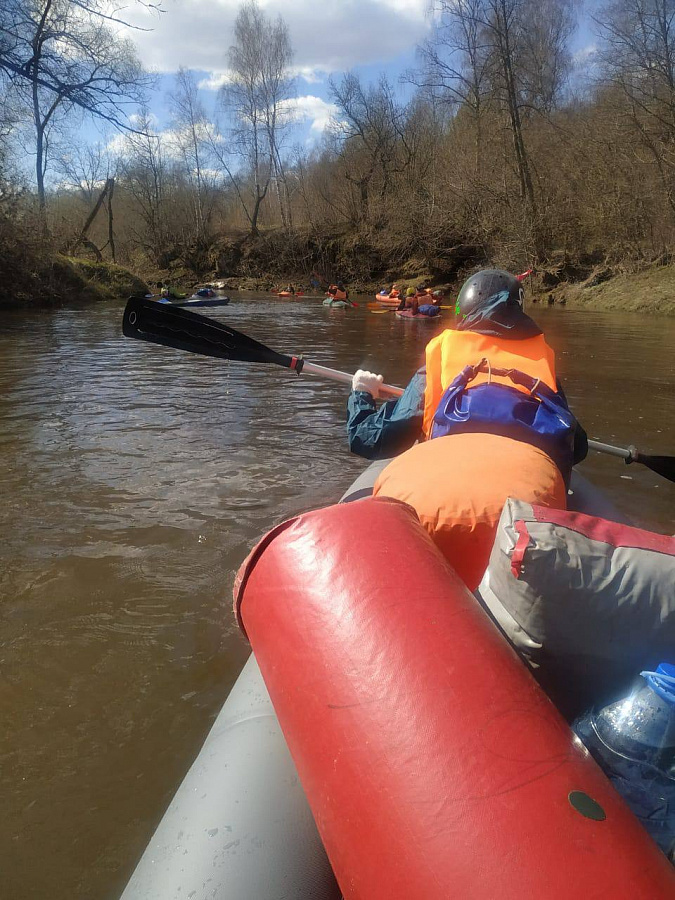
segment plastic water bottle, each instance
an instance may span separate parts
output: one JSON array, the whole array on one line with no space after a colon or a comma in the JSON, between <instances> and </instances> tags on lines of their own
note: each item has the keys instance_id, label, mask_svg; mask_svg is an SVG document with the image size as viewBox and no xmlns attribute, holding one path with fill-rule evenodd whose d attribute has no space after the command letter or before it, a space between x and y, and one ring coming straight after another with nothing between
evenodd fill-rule
<instances>
[{"instance_id":1,"label":"plastic water bottle","mask_svg":"<svg viewBox=\"0 0 675 900\"><path fill-rule=\"evenodd\" d=\"M598 711L592 710L575 721L573 729L641 823L664 852L675 862L675 664L660 663L655 672L640 672L644 680L633 694Z\"/></svg>"}]
</instances>

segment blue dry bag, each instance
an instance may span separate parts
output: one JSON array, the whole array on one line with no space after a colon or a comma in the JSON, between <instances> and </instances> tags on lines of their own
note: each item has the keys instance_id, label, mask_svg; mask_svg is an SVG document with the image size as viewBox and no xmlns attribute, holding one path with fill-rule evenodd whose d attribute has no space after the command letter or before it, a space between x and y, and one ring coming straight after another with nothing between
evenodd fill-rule
<instances>
[{"instance_id":1,"label":"blue dry bag","mask_svg":"<svg viewBox=\"0 0 675 900\"><path fill-rule=\"evenodd\" d=\"M477 365L465 367L444 392L433 419L431 438L460 433L475 432L501 435L537 446L553 459L566 480L571 472L576 421L562 397L542 382L516 369L499 369L490 367L485 357ZM469 384L479 372L510 378L513 382L526 388L529 394L504 384L490 382L469 388Z\"/></svg>"}]
</instances>

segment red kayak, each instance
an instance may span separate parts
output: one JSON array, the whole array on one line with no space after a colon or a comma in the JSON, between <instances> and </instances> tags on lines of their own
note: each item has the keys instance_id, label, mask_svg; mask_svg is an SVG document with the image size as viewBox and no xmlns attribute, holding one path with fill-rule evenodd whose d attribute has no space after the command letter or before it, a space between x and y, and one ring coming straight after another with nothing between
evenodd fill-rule
<instances>
[{"instance_id":1,"label":"red kayak","mask_svg":"<svg viewBox=\"0 0 675 900\"><path fill-rule=\"evenodd\" d=\"M235 591L237 616L251 643L345 900L567 900L581 896L601 900L667 900L675 896L675 870L638 822L527 669L432 542L410 506L390 499L371 499L307 513L278 526L259 543L240 570ZM354 535L368 535L367 546Z\"/></svg>"}]
</instances>

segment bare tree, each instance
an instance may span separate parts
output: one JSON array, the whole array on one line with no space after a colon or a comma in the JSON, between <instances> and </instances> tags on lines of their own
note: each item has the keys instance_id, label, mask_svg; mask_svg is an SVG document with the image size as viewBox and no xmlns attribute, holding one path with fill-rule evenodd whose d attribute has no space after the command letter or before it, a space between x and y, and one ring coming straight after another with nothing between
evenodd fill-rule
<instances>
[{"instance_id":1,"label":"bare tree","mask_svg":"<svg viewBox=\"0 0 675 900\"><path fill-rule=\"evenodd\" d=\"M111 156L107 142L99 141L94 144L83 144L80 140L72 139L56 161L56 168L61 176L63 185L80 196L85 203L91 204L109 177L115 177L116 160Z\"/></svg>"},{"instance_id":2,"label":"bare tree","mask_svg":"<svg viewBox=\"0 0 675 900\"><path fill-rule=\"evenodd\" d=\"M560 104L573 65L570 50L570 40L577 26L577 10L580 0L528 0L522 11L523 23L519 40L518 77L521 94L521 102L524 108L537 112L551 113Z\"/></svg>"},{"instance_id":3,"label":"bare tree","mask_svg":"<svg viewBox=\"0 0 675 900\"><path fill-rule=\"evenodd\" d=\"M280 151L281 135L288 118L286 102L291 95L292 81L289 75L292 53L286 25L280 17L271 23L254 0L250 0L240 8L235 23L235 42L227 53L231 79L221 87L221 101L232 122L232 136L235 149L243 157L251 174L253 186L252 205L243 204L252 232L257 233L261 205L265 199L273 176L283 177Z\"/></svg>"},{"instance_id":4,"label":"bare tree","mask_svg":"<svg viewBox=\"0 0 675 900\"><path fill-rule=\"evenodd\" d=\"M191 187L194 206L195 233L199 244L203 242L208 215L206 204L206 191L204 159L208 152L209 138L209 125L204 108L199 98L196 80L193 73L181 67L176 75L176 87L171 97L172 122L179 151L185 167L186 176Z\"/></svg>"},{"instance_id":5,"label":"bare tree","mask_svg":"<svg viewBox=\"0 0 675 900\"><path fill-rule=\"evenodd\" d=\"M398 147L403 135L405 119L405 109L396 103L391 86L384 75L375 87L365 88L358 77L350 72L338 83L330 81L331 96L339 110L333 124L334 131L343 142L344 153L349 156L350 162L344 169L344 177L357 188L358 194L354 210L355 222L368 220L370 216L371 188L377 175L379 182L379 194L381 198L388 192L392 176L399 166Z\"/></svg>"},{"instance_id":6,"label":"bare tree","mask_svg":"<svg viewBox=\"0 0 675 900\"><path fill-rule=\"evenodd\" d=\"M426 78L420 82L445 94L453 103L470 110L475 124L476 140L476 173L481 171L482 142L484 111L492 103L507 116L520 192L534 222L537 208L530 157L524 136L524 121L532 112L550 112L558 99L568 73L570 59L568 43L575 25L574 8L577 0L436 0L440 18L433 38L421 50L426 69Z\"/></svg>"},{"instance_id":7,"label":"bare tree","mask_svg":"<svg viewBox=\"0 0 675 900\"><path fill-rule=\"evenodd\" d=\"M166 184L168 178L167 167L161 141L155 132L152 117L147 109L142 109L137 121L137 133L128 135L126 141L127 147L125 156L120 166L124 186L135 199L142 227L135 226L133 229L135 238L154 262L158 265L162 260L167 248L167 229L168 207Z\"/></svg>"},{"instance_id":8,"label":"bare tree","mask_svg":"<svg viewBox=\"0 0 675 900\"><path fill-rule=\"evenodd\" d=\"M600 57L605 77L609 83L618 88L631 128L639 143L651 156L656 166L670 208L675 216L675 0L613 0L604 6L594 21L602 41Z\"/></svg>"},{"instance_id":9,"label":"bare tree","mask_svg":"<svg viewBox=\"0 0 675 900\"><path fill-rule=\"evenodd\" d=\"M434 97L450 103L454 109L467 108L472 118L475 131L475 175L480 178L482 171L482 139L484 110L489 94L490 47L484 36L482 22L485 16L485 0L437 0L433 9L439 14L432 37L419 48L419 54L424 70L411 79Z\"/></svg>"},{"instance_id":10,"label":"bare tree","mask_svg":"<svg viewBox=\"0 0 675 900\"><path fill-rule=\"evenodd\" d=\"M56 161L55 166L62 179L62 187L80 200L87 210L87 216L82 226L70 237L66 237L64 242L72 252L80 244L87 246L100 261L104 248L109 247L112 260L116 261L116 252L113 225L113 199L117 160L110 151L109 142L100 141L95 144L86 144L73 140ZM87 235L104 203L107 214L107 242L99 248Z\"/></svg>"},{"instance_id":11,"label":"bare tree","mask_svg":"<svg viewBox=\"0 0 675 900\"><path fill-rule=\"evenodd\" d=\"M31 111L35 134L35 169L39 206L44 211L46 200L45 188L46 148L50 129L60 114L76 108L125 130L130 127L125 116L125 105L140 102L150 80L137 59L132 44L119 35L119 25L125 24L104 0L4 0L0 13L0 72L13 78L17 92Z\"/></svg>"}]
</instances>

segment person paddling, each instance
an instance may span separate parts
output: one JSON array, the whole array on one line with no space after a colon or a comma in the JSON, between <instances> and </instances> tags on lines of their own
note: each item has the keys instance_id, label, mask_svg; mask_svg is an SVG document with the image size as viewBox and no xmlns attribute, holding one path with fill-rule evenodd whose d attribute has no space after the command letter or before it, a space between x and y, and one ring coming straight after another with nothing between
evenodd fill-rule
<instances>
[{"instance_id":1,"label":"person paddling","mask_svg":"<svg viewBox=\"0 0 675 900\"><path fill-rule=\"evenodd\" d=\"M349 292L342 281L340 279L337 283L332 285L328 288L327 295L331 297L333 301L340 301L346 303L351 306L355 305L349 301Z\"/></svg>"},{"instance_id":2,"label":"person paddling","mask_svg":"<svg viewBox=\"0 0 675 900\"><path fill-rule=\"evenodd\" d=\"M517 278L504 270L480 270L465 282L457 299L457 330L447 329L430 341L425 350L426 364L416 372L400 399L375 406L383 376L360 369L354 376L348 404L348 442L352 452L370 459L400 455L380 474L374 493L394 497L412 504L432 536L470 588L475 589L485 569L501 509L508 496L545 506L564 508L572 465L587 456L587 436L570 411L555 372L555 356L536 323L523 310L523 289Z\"/></svg>"},{"instance_id":3,"label":"person paddling","mask_svg":"<svg viewBox=\"0 0 675 900\"><path fill-rule=\"evenodd\" d=\"M401 300L397 309L398 311L409 310L411 311L413 315L417 315L419 301L415 289L411 287L406 289L405 295Z\"/></svg>"}]
</instances>

